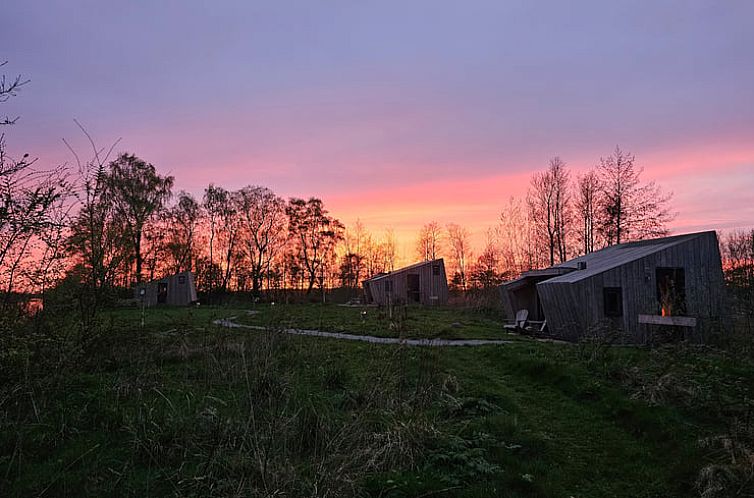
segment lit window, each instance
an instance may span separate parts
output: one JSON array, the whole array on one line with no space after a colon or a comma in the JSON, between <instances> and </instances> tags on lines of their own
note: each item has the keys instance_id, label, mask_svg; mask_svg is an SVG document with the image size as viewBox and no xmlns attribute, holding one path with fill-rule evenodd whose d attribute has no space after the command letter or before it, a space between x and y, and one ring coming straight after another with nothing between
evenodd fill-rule
<instances>
[{"instance_id":1,"label":"lit window","mask_svg":"<svg viewBox=\"0 0 754 498\"><path fill-rule=\"evenodd\" d=\"M686 314L685 277L685 273L683 268L662 268L658 267L656 270L656 276L657 294L659 313L663 316L682 316Z\"/></svg>"}]
</instances>

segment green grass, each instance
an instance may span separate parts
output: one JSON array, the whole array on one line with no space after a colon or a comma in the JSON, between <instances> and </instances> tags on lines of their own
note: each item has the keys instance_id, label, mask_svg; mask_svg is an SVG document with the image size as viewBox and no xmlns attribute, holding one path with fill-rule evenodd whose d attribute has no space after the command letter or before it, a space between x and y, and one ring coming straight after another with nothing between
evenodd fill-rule
<instances>
[{"instance_id":1,"label":"green grass","mask_svg":"<svg viewBox=\"0 0 754 498\"><path fill-rule=\"evenodd\" d=\"M481 314L469 309L442 307L429 308L418 306L395 307L391 315L388 309L364 306L348 307L344 306L315 304L304 305L300 304L292 305L278 304L274 306L262 305L254 308L255 314L242 313L238 314L238 321L250 325L270 326L270 325L304 329L309 329L384 337L426 338L461 339L511 339L503 330L502 314L498 316Z\"/></svg>"},{"instance_id":2,"label":"green grass","mask_svg":"<svg viewBox=\"0 0 754 498\"><path fill-rule=\"evenodd\" d=\"M283 335L272 332L222 329L211 324L215 318L236 315L252 323L389 335L377 310L369 309L364 323L357 309L302 305L260 309L261 314L246 317L242 308L147 309L143 328L140 310L120 309L103 313L101 333L82 337L71 332L56 340L31 335L20 337L0 365L0 496L230 496L253 496L488 497L684 497L696 495L695 482L701 467L722 457L699 448L698 438L724 433L729 419L754 395L752 362L717 352L682 346L651 351L626 348L594 351L591 345L546 344L523 340L510 345L473 348L408 348ZM498 322L449 308L425 310L409 308L406 329L419 337L457 321L464 327L449 329L460 337L493 337Z\"/></svg>"}]
</instances>

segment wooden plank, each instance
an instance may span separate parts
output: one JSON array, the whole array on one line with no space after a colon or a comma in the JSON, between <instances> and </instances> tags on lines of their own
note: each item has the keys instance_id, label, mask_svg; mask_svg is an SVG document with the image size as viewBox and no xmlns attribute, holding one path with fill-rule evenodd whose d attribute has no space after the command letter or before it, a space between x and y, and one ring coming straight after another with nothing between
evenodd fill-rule
<instances>
[{"instance_id":1,"label":"wooden plank","mask_svg":"<svg viewBox=\"0 0 754 498\"><path fill-rule=\"evenodd\" d=\"M692 327L696 327L697 323L697 319L694 317L672 316L648 315L640 314L638 317L638 323L661 325L675 326Z\"/></svg>"}]
</instances>

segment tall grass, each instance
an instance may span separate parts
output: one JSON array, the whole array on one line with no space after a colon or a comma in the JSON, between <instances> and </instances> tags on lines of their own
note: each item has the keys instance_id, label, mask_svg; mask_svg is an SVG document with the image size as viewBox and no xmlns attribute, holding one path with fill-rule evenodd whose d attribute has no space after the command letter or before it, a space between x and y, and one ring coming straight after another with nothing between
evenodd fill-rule
<instances>
[{"instance_id":1,"label":"tall grass","mask_svg":"<svg viewBox=\"0 0 754 498\"><path fill-rule=\"evenodd\" d=\"M272 325L267 331L244 335L216 328L207 323L195 328L188 319L166 322L160 330L144 330L103 321L95 329L83 330L74 323L44 334L17 333L4 336L0 414L0 495L9 496L84 494L212 496L353 496L361 491L367 476L399 470L416 470L442 435L433 405L441 401L443 380L440 357L436 349L372 348L358 357L369 361L355 370L330 342L288 336ZM47 462L45 455L58 456Z\"/></svg>"}]
</instances>

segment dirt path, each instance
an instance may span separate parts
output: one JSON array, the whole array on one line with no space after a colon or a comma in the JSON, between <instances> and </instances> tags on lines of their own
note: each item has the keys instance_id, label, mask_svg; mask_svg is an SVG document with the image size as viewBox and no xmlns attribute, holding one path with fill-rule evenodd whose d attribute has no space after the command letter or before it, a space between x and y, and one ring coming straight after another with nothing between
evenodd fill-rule
<instances>
[{"instance_id":1,"label":"dirt path","mask_svg":"<svg viewBox=\"0 0 754 498\"><path fill-rule=\"evenodd\" d=\"M446 339L404 339L333 332L328 332L316 330L296 329L288 328L290 329L283 329L282 332L293 335L320 337L344 340L357 341L378 344L402 344L410 346L439 346L443 347L458 346L472 346L499 345L510 344L515 341L503 340L467 339L450 340ZM230 328L241 328L255 330L265 330L265 327L240 324L234 321L237 317L228 317L228 318L216 320L213 323L220 326Z\"/></svg>"}]
</instances>

